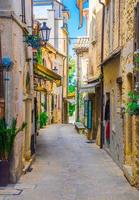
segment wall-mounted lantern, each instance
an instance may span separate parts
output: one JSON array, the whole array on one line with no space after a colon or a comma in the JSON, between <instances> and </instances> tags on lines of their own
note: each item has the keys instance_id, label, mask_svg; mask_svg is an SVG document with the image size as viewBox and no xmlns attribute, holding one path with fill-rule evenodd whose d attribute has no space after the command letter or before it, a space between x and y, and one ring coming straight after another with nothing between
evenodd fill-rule
<instances>
[{"instance_id":1,"label":"wall-mounted lantern","mask_svg":"<svg viewBox=\"0 0 139 200\"><path fill-rule=\"evenodd\" d=\"M44 21L42 26L38 25L37 32L35 30L33 35L26 35L25 37L25 41L28 45L29 46L30 46L35 49L37 49L44 46L44 41L46 46L46 42L48 42L50 35L50 33L51 29L46 25L46 21L45 23Z\"/></svg>"},{"instance_id":2,"label":"wall-mounted lantern","mask_svg":"<svg viewBox=\"0 0 139 200\"><path fill-rule=\"evenodd\" d=\"M43 22L43 24L41 28L40 29L41 39L44 43L45 42L49 41L50 33L51 29L46 25L46 22Z\"/></svg>"}]
</instances>

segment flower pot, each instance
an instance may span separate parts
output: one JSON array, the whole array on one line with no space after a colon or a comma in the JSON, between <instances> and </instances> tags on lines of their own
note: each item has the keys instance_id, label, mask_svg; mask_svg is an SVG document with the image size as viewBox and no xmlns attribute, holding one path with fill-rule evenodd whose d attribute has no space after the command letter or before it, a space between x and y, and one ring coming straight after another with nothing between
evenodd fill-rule
<instances>
[{"instance_id":1,"label":"flower pot","mask_svg":"<svg viewBox=\"0 0 139 200\"><path fill-rule=\"evenodd\" d=\"M6 186L9 182L9 162L7 161L0 160L0 187L2 187Z\"/></svg>"}]
</instances>

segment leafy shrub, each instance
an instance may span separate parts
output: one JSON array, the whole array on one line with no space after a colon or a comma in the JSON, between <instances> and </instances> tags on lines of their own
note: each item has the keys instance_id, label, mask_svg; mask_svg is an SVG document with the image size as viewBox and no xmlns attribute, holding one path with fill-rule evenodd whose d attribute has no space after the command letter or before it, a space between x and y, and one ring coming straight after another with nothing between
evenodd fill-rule
<instances>
[{"instance_id":1,"label":"leafy shrub","mask_svg":"<svg viewBox=\"0 0 139 200\"><path fill-rule=\"evenodd\" d=\"M27 125L24 121L21 126L21 127L17 129L16 124L17 126L17 119L13 118L12 122L10 126L10 127L7 125L4 119L0 119L0 160L7 160L9 159L12 152L13 147L15 138L17 134L21 131L23 131L23 130Z\"/></svg>"},{"instance_id":2,"label":"leafy shrub","mask_svg":"<svg viewBox=\"0 0 139 200\"><path fill-rule=\"evenodd\" d=\"M128 95L130 99L130 101L127 105L126 111L131 115L139 115L139 93L131 92L129 92Z\"/></svg>"},{"instance_id":3,"label":"leafy shrub","mask_svg":"<svg viewBox=\"0 0 139 200\"><path fill-rule=\"evenodd\" d=\"M69 104L69 116L72 117L75 111L75 104Z\"/></svg>"},{"instance_id":4,"label":"leafy shrub","mask_svg":"<svg viewBox=\"0 0 139 200\"><path fill-rule=\"evenodd\" d=\"M40 128L44 128L42 127L46 126L46 124L48 120L48 116L46 112L42 112L40 115Z\"/></svg>"}]
</instances>

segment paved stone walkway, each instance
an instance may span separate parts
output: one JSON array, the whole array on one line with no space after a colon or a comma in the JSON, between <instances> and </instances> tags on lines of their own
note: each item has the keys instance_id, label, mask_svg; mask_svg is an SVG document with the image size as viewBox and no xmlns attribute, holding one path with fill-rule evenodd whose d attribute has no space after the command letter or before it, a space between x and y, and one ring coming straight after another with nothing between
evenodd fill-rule
<instances>
[{"instance_id":1,"label":"paved stone walkway","mask_svg":"<svg viewBox=\"0 0 139 200\"><path fill-rule=\"evenodd\" d=\"M70 200L139 200L139 191L129 185L127 181L124 177L121 171L112 160L104 151L99 149L95 144L90 144L86 143L86 139L82 136L76 133L72 125L54 125L44 130L43 130L38 138L38 145L37 158L35 163L34 163L32 172L28 173L22 177L19 183L14 187L22 191L20 195L10 196L5 196L3 200Z\"/></svg>"}]
</instances>

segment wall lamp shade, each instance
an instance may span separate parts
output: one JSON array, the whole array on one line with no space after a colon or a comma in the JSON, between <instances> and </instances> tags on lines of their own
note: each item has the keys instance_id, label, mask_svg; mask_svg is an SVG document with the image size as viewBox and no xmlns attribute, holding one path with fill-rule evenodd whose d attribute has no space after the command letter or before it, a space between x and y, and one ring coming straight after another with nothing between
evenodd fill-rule
<instances>
[{"instance_id":1,"label":"wall lamp shade","mask_svg":"<svg viewBox=\"0 0 139 200\"><path fill-rule=\"evenodd\" d=\"M47 42L49 40L51 28L49 28L46 24L46 22L43 22L42 27L40 29L41 38L43 42Z\"/></svg>"}]
</instances>

